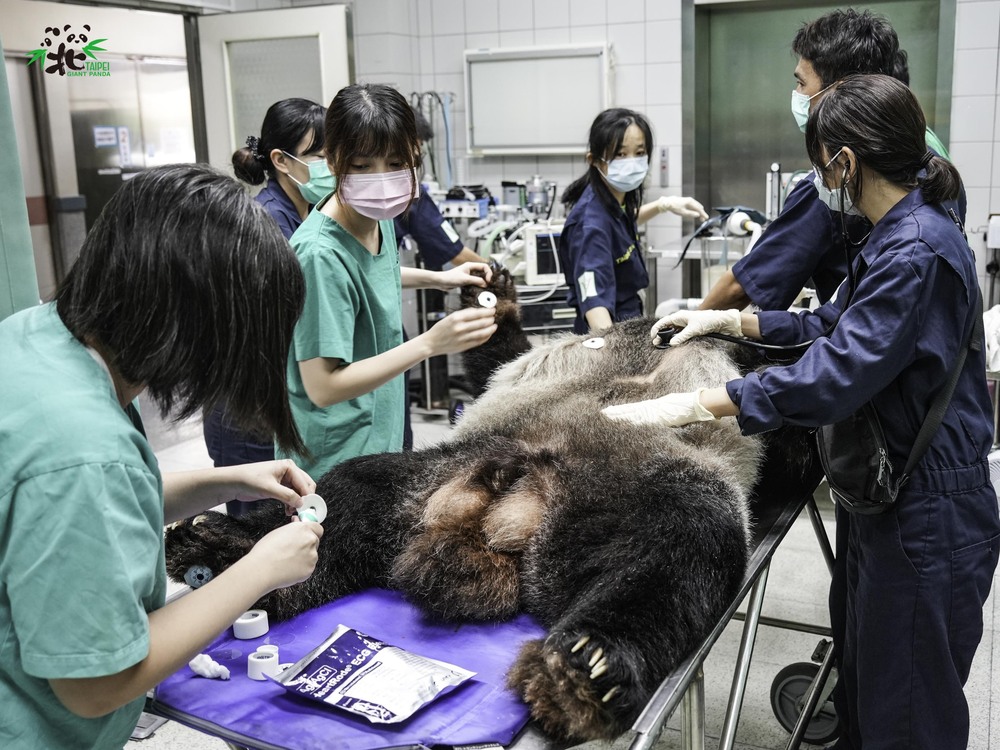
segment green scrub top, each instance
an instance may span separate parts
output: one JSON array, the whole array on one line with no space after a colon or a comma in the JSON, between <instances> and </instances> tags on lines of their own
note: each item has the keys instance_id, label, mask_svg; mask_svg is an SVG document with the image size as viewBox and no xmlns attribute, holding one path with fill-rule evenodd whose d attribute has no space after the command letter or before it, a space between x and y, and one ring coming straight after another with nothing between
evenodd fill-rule
<instances>
[{"instance_id":1,"label":"green scrub top","mask_svg":"<svg viewBox=\"0 0 1000 750\"><path fill-rule=\"evenodd\" d=\"M308 399L297 363L319 357L334 358L350 364L382 353L402 344L401 275L392 220L379 222L381 239L380 254L373 256L342 226L319 211L325 200L312 211L290 240L302 267L306 283L305 309L295 328L287 369L290 401L295 421L313 458L277 454L292 458L316 480L345 459L364 455L402 450L404 423L404 382L402 374L372 392L326 407L318 407Z\"/></svg>"},{"instance_id":2,"label":"green scrub top","mask_svg":"<svg viewBox=\"0 0 1000 750\"><path fill-rule=\"evenodd\" d=\"M925 138L926 146L936 152L938 155L950 160L950 156L942 141L940 139L928 126L925 131Z\"/></svg>"},{"instance_id":3,"label":"green scrub top","mask_svg":"<svg viewBox=\"0 0 1000 750\"><path fill-rule=\"evenodd\" d=\"M83 719L68 711L54 695L47 679L97 677L118 673L144 659L150 649L147 613L164 605L166 589L163 541L162 482L155 457L140 429L118 402L108 374L88 350L69 333L51 304L27 309L0 322L0 535L0 715L0 748L121 748L127 742L144 705L142 697L101 718Z\"/></svg>"}]
</instances>

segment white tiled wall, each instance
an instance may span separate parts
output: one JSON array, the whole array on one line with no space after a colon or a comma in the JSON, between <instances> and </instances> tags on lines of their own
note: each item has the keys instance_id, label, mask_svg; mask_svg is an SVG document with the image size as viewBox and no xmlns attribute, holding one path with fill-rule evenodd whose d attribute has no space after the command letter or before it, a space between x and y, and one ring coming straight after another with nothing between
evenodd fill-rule
<instances>
[{"instance_id":1,"label":"white tiled wall","mask_svg":"<svg viewBox=\"0 0 1000 750\"><path fill-rule=\"evenodd\" d=\"M502 179L526 179L537 173L564 186L584 171L583 144L589 123L580 124L581 157L468 158L465 153L462 51L468 48L524 46L606 41L612 44L616 60L614 104L642 110L651 120L657 144L669 148L669 188L651 188L650 196L681 193L681 0L353 0L356 74L359 81L392 83L405 93L430 90L455 93L455 179L497 186ZM950 152L965 181L969 200L967 224L984 283L986 255L983 233L990 213L1000 211L1000 0L958 0L957 8ZM647 235L655 247L680 237L681 222L670 215L651 221ZM234 0L237 11L311 4L325 0ZM650 166L654 175L659 173L659 147ZM519 116L515 102L510 115Z\"/></svg>"},{"instance_id":2,"label":"white tiled wall","mask_svg":"<svg viewBox=\"0 0 1000 750\"><path fill-rule=\"evenodd\" d=\"M361 82L389 82L405 94L427 91L454 93L455 181L481 183L497 189L502 179L525 180L537 174L564 187L585 171L584 153L589 122L580 123L580 157L501 157L471 158L465 155L463 57L464 49L598 42L610 42L616 62L613 104L634 108L647 114L653 127L657 145L670 148L670 187L649 189L649 197L681 193L680 28L681 0L353 0L356 78ZM680 237L681 222L670 215L654 219L647 227L648 237L655 246ZM234 10L241 11L314 4L324 0L234 0ZM511 102L511 117L526 116L515 103ZM650 171L657 176L659 168L657 149ZM435 123L438 140L442 136L440 123Z\"/></svg>"},{"instance_id":3,"label":"white tiled wall","mask_svg":"<svg viewBox=\"0 0 1000 750\"><path fill-rule=\"evenodd\" d=\"M456 148L455 179L497 187L502 180L527 180L535 173L564 187L585 171L585 142L590 122L579 123L581 151L578 157L499 157L469 158L463 153L466 143L462 53L464 49L598 42L609 42L615 62L613 104L642 110L650 119L658 145L670 148L670 186L664 189L650 188L649 197L681 193L680 28L681 0L411 0L374 0L379 4L416 6L414 43L418 49L419 68L414 75L416 90L452 91L455 95ZM379 44L376 31L365 24L362 8L373 0L356 0L357 73L359 80L385 80L368 66L369 43ZM656 246L680 238L681 221L671 216L655 218L647 227L648 240ZM511 117L531 116L511 102ZM650 171L658 175L658 149ZM672 294L679 294L679 279Z\"/></svg>"},{"instance_id":4,"label":"white tiled wall","mask_svg":"<svg viewBox=\"0 0 1000 750\"><path fill-rule=\"evenodd\" d=\"M985 263L989 260L982 235L990 213L1000 213L1000 71L1000 0L959 0L957 5L950 152L965 182L969 201L967 216L970 243L976 252L982 280L986 282Z\"/></svg>"}]
</instances>

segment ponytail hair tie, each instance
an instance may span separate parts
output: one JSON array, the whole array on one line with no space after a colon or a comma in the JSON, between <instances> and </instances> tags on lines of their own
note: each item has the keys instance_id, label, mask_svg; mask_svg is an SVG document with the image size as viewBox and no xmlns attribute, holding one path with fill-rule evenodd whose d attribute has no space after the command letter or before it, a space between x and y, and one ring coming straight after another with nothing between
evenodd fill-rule
<instances>
[{"instance_id":1,"label":"ponytail hair tie","mask_svg":"<svg viewBox=\"0 0 1000 750\"><path fill-rule=\"evenodd\" d=\"M245 140L246 145L250 150L253 157L258 161L262 161L262 157L258 150L259 144L260 142L258 138L254 136L250 136Z\"/></svg>"},{"instance_id":2,"label":"ponytail hair tie","mask_svg":"<svg viewBox=\"0 0 1000 750\"><path fill-rule=\"evenodd\" d=\"M932 150L928 149L925 153L921 159L919 163L922 169L926 168L930 161L937 155Z\"/></svg>"}]
</instances>

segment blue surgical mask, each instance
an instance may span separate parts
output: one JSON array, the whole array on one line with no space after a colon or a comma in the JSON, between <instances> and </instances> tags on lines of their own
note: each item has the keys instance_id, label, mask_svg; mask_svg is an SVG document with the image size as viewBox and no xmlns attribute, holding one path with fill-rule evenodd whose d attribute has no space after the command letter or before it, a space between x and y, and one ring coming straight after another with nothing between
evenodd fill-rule
<instances>
[{"instance_id":1,"label":"blue surgical mask","mask_svg":"<svg viewBox=\"0 0 1000 750\"><path fill-rule=\"evenodd\" d=\"M805 132L810 110L810 103L812 98L793 89L791 100L791 110L797 125L801 132Z\"/></svg>"},{"instance_id":2,"label":"blue surgical mask","mask_svg":"<svg viewBox=\"0 0 1000 750\"><path fill-rule=\"evenodd\" d=\"M834 84L830 84L812 96L805 95L795 90L792 91L791 104L791 110L797 125L801 132L805 133L810 111L810 106L811 100L828 90Z\"/></svg>"},{"instance_id":3,"label":"blue surgical mask","mask_svg":"<svg viewBox=\"0 0 1000 750\"><path fill-rule=\"evenodd\" d=\"M325 159L319 159L309 162L304 161L287 152L282 152L291 158L307 167L309 171L309 180L305 183L300 183L289 172L288 176L297 186L301 195L309 204L314 205L333 192L336 186L336 177L330 172L329 167Z\"/></svg>"},{"instance_id":4,"label":"blue surgical mask","mask_svg":"<svg viewBox=\"0 0 1000 750\"><path fill-rule=\"evenodd\" d=\"M813 183L817 190L819 201L835 212L843 211L845 215L863 216L862 212L855 206L847 188L847 179L837 190L832 190L826 187L820 174L819 170L814 171ZM840 155L839 151L827 164L824 170Z\"/></svg>"},{"instance_id":5,"label":"blue surgical mask","mask_svg":"<svg viewBox=\"0 0 1000 750\"><path fill-rule=\"evenodd\" d=\"M642 184L648 172L649 160L647 156L626 158L617 158L610 161L605 160L608 168L605 178L609 185L617 190L626 193L636 189Z\"/></svg>"}]
</instances>

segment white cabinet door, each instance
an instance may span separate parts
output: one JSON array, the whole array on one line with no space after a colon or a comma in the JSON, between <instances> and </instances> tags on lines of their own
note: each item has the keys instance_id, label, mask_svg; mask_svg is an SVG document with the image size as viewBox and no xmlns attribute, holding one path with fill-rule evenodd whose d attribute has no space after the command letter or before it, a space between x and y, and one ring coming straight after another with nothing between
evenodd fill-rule
<instances>
[{"instance_id":1,"label":"white cabinet door","mask_svg":"<svg viewBox=\"0 0 1000 750\"><path fill-rule=\"evenodd\" d=\"M353 76L349 8L343 4L201 16L198 21L209 161L216 167L229 170L233 152L244 145L248 136L257 136L267 107L279 100L294 97L306 98L327 106L339 89L350 83Z\"/></svg>"}]
</instances>

